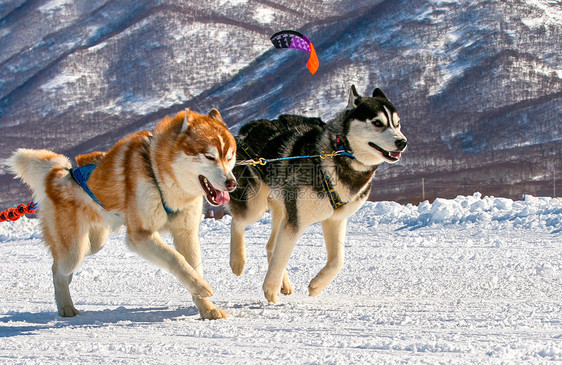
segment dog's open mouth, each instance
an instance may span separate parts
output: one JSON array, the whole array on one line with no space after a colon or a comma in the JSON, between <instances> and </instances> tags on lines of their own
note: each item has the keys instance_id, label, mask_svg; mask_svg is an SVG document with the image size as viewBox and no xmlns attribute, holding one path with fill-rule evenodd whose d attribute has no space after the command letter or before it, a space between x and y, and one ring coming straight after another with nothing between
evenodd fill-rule
<instances>
[{"instance_id":1,"label":"dog's open mouth","mask_svg":"<svg viewBox=\"0 0 562 365\"><path fill-rule=\"evenodd\" d=\"M383 156L384 157L390 161L398 161L401 157L401 153L400 151L396 152L392 151L387 151L375 144L371 142L367 143L372 147L380 152Z\"/></svg>"},{"instance_id":2,"label":"dog's open mouth","mask_svg":"<svg viewBox=\"0 0 562 365\"><path fill-rule=\"evenodd\" d=\"M199 180L202 187L206 194L206 198L210 204L216 206L225 204L230 201L230 194L226 191L222 191L218 190L210 183L206 177L199 175Z\"/></svg>"}]
</instances>

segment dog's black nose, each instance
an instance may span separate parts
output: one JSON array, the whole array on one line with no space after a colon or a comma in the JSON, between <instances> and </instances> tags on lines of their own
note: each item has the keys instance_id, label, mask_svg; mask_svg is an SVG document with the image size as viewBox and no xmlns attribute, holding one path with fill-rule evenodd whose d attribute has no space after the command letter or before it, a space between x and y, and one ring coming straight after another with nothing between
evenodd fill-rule
<instances>
[{"instance_id":1,"label":"dog's black nose","mask_svg":"<svg viewBox=\"0 0 562 365\"><path fill-rule=\"evenodd\" d=\"M401 149L401 151L405 149L407 145L407 140L405 139L395 140L395 144L400 151Z\"/></svg>"},{"instance_id":2,"label":"dog's black nose","mask_svg":"<svg viewBox=\"0 0 562 365\"><path fill-rule=\"evenodd\" d=\"M225 182L225 186L226 188L229 192L234 190L237 186L237 183L235 179L227 179Z\"/></svg>"}]
</instances>

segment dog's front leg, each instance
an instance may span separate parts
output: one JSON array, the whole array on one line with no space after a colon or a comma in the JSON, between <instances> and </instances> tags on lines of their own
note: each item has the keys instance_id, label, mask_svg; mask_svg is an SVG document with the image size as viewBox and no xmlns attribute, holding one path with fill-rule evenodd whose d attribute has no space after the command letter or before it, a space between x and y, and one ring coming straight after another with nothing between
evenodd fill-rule
<instances>
[{"instance_id":1,"label":"dog's front leg","mask_svg":"<svg viewBox=\"0 0 562 365\"><path fill-rule=\"evenodd\" d=\"M290 225L284 220L280 228L275 246L270 260L267 274L263 286L265 296L268 302L277 303L277 298L280 291L286 266L296 242L302 233L302 229L296 229Z\"/></svg>"},{"instance_id":2,"label":"dog's front leg","mask_svg":"<svg viewBox=\"0 0 562 365\"><path fill-rule=\"evenodd\" d=\"M325 266L310 283L308 288L310 296L317 296L326 286L330 284L341 269L343 265L344 255L344 247L346 232L347 219L341 220L328 220L322 221L322 228L327 251L327 263Z\"/></svg>"},{"instance_id":3,"label":"dog's front leg","mask_svg":"<svg viewBox=\"0 0 562 365\"><path fill-rule=\"evenodd\" d=\"M244 232L246 227L243 220L240 220L233 217L231 224L231 232L230 255L230 265L232 270L234 274L238 276L242 275L246 261L246 255L244 237Z\"/></svg>"},{"instance_id":4,"label":"dog's front leg","mask_svg":"<svg viewBox=\"0 0 562 365\"><path fill-rule=\"evenodd\" d=\"M201 210L193 209L186 209L182 212L178 213L170 219L169 225L173 238L174 245L176 249L197 272L203 277L203 273L199 234L200 217ZM223 310L219 308L209 299L193 296L193 300L199 310L202 319L218 319L227 318L227 313Z\"/></svg>"},{"instance_id":5,"label":"dog's front leg","mask_svg":"<svg viewBox=\"0 0 562 365\"><path fill-rule=\"evenodd\" d=\"M166 269L179 279L180 281L194 296L204 298L214 295L212 289L196 269L192 267L180 253L173 249L164 242L158 233L140 229L134 229L128 224L127 241L129 247L149 261L157 265Z\"/></svg>"}]
</instances>

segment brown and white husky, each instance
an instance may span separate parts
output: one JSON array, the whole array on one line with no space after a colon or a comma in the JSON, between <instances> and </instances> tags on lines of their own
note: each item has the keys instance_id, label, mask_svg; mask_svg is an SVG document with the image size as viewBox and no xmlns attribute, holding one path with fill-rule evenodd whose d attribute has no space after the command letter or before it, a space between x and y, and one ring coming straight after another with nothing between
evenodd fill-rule
<instances>
[{"instance_id":1,"label":"brown and white husky","mask_svg":"<svg viewBox=\"0 0 562 365\"><path fill-rule=\"evenodd\" d=\"M50 248L54 261L52 268L58 314L65 317L78 315L70 295L69 287L73 274L87 255L93 254L102 248L111 230L126 224L128 246L148 260L170 271L190 291L203 319L226 318L226 313L214 305L208 298L213 295L212 289L202 276L199 230L204 195L211 205L225 204L230 200L229 192L235 189L237 183L232 172L236 159L236 142L216 109L211 110L207 116L187 110L172 117L166 117L156 126L152 133L145 131L132 134L118 141L107 153L97 152L77 157L77 163L90 168L84 189L76 176L85 174L73 169L68 157L46 150L18 149L10 159L11 170L31 188L38 203L44 240ZM175 250L164 242L159 233L164 229L172 233ZM85 191L90 188L92 195Z\"/></svg>"}]
</instances>

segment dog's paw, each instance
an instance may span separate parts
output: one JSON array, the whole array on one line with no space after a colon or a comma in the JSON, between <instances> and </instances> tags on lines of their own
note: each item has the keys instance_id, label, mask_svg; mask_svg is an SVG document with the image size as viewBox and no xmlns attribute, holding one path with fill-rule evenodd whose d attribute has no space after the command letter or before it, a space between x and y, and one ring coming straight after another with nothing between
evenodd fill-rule
<instances>
[{"instance_id":1,"label":"dog's paw","mask_svg":"<svg viewBox=\"0 0 562 365\"><path fill-rule=\"evenodd\" d=\"M283 285L281 289L281 293L285 295L289 295L293 294L293 289L291 285L289 284L287 285Z\"/></svg>"},{"instance_id":2,"label":"dog's paw","mask_svg":"<svg viewBox=\"0 0 562 365\"><path fill-rule=\"evenodd\" d=\"M279 291L279 287L270 285L266 285L266 283L264 283L264 287L263 288L265 297L269 303L273 303L276 304L277 302L278 295Z\"/></svg>"},{"instance_id":3,"label":"dog's paw","mask_svg":"<svg viewBox=\"0 0 562 365\"><path fill-rule=\"evenodd\" d=\"M241 276L243 272L245 265L245 261L244 259L236 258L238 259L232 258L231 258L230 262L230 266L234 274L238 276Z\"/></svg>"},{"instance_id":4,"label":"dog's paw","mask_svg":"<svg viewBox=\"0 0 562 365\"><path fill-rule=\"evenodd\" d=\"M281 288L281 293L285 295L290 295L293 293L293 289L291 285L289 280L288 275L285 274L283 280Z\"/></svg>"},{"instance_id":5,"label":"dog's paw","mask_svg":"<svg viewBox=\"0 0 562 365\"><path fill-rule=\"evenodd\" d=\"M200 310L201 319L215 320L218 319L225 319L228 317L227 312L217 307L215 307L209 310L201 311Z\"/></svg>"},{"instance_id":6,"label":"dog's paw","mask_svg":"<svg viewBox=\"0 0 562 365\"><path fill-rule=\"evenodd\" d=\"M309 292L309 296L314 297L320 294L324 288L326 286L323 286L319 285L318 281L317 281L313 279L310 283L308 287Z\"/></svg>"},{"instance_id":7,"label":"dog's paw","mask_svg":"<svg viewBox=\"0 0 562 365\"><path fill-rule=\"evenodd\" d=\"M81 313L72 305L66 305L66 306L59 308L58 309L58 314L62 317L74 317Z\"/></svg>"}]
</instances>

